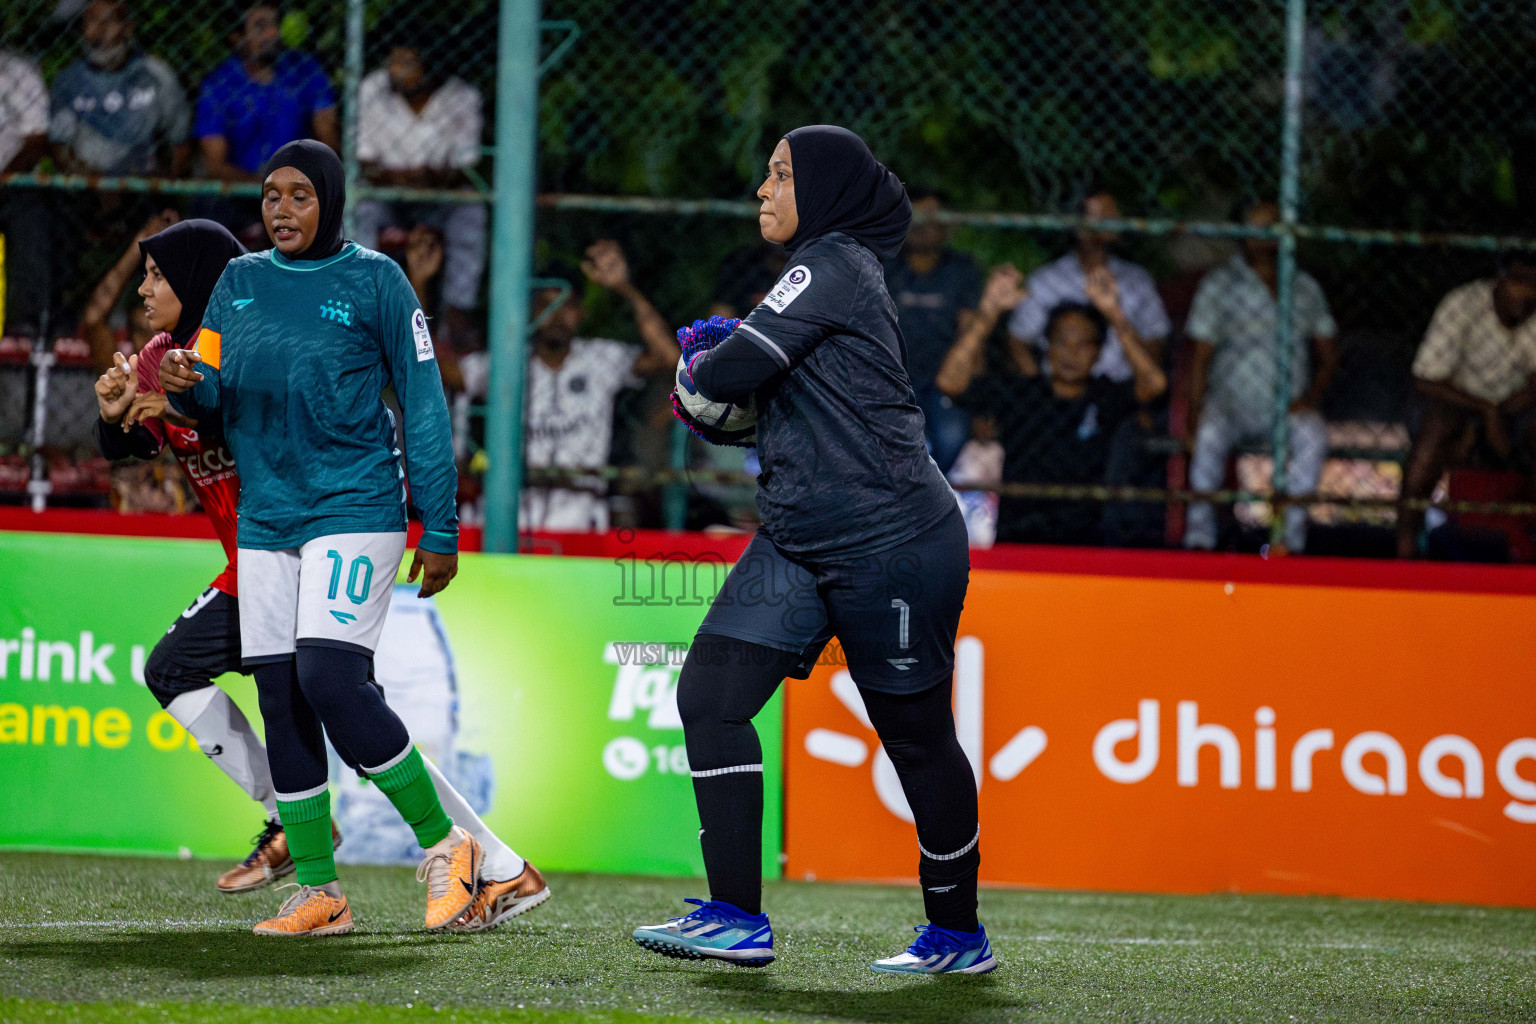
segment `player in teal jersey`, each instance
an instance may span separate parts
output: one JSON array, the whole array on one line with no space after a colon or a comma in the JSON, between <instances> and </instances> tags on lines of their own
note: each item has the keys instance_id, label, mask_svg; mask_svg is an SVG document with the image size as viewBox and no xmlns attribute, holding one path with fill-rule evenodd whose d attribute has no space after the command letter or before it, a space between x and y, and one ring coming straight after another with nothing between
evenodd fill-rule
<instances>
[{"instance_id":1,"label":"player in teal jersey","mask_svg":"<svg viewBox=\"0 0 1536 1024\"><path fill-rule=\"evenodd\" d=\"M195 417L218 407L242 480L238 525L243 663L255 671L277 801L301 887L275 917L256 926L258 935L329 935L352 930L351 911L336 879L322 726L345 747L411 826L426 855L418 875L428 883L427 928L450 926L473 903L484 853L479 843L446 815L404 726L369 680L369 666L380 635L406 540L406 476L425 529L409 574L425 597L444 589L457 571L456 474L446 402L427 324L406 276L391 259L342 238L343 172L335 153L321 143L305 140L279 148L264 174L262 206L265 225L276 249L232 260L213 291L194 350L174 350L161 363L161 378L174 406ZM393 417L380 396L391 385L402 409L406 453L403 473Z\"/></svg>"}]
</instances>

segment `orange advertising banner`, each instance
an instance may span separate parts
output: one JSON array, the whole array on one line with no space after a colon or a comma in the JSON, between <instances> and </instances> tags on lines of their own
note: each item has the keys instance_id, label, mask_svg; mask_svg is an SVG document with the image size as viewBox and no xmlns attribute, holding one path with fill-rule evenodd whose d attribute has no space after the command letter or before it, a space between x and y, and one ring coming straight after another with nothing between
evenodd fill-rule
<instances>
[{"instance_id":1,"label":"orange advertising banner","mask_svg":"<svg viewBox=\"0 0 1536 1024\"><path fill-rule=\"evenodd\" d=\"M976 570L957 642L956 725L980 786L982 881L1068 888L1193 893L1221 891L1291 893L1536 906L1536 594ZM917 848L909 811L846 671L824 664L807 680L787 684L785 835L788 877L831 879L911 878L917 873Z\"/></svg>"}]
</instances>

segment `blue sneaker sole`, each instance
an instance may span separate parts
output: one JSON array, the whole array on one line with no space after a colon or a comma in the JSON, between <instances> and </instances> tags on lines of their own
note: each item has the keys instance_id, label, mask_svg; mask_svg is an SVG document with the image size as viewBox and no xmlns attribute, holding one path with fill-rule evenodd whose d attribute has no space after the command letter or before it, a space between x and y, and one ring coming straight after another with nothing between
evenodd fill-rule
<instances>
[{"instance_id":1,"label":"blue sneaker sole","mask_svg":"<svg viewBox=\"0 0 1536 1024\"><path fill-rule=\"evenodd\" d=\"M690 960L709 960L740 967L765 967L774 961L774 957L760 957L744 959L736 959L700 951L694 947L651 937L644 938L632 937L633 941L641 947L657 954L671 958Z\"/></svg>"},{"instance_id":2,"label":"blue sneaker sole","mask_svg":"<svg viewBox=\"0 0 1536 1024\"><path fill-rule=\"evenodd\" d=\"M936 972L915 971L884 967L874 964L870 965L870 970L875 973L883 973L901 975L928 976L957 975L957 974L978 975L990 973L998 967L998 962L994 957L975 965L966 968Z\"/></svg>"}]
</instances>

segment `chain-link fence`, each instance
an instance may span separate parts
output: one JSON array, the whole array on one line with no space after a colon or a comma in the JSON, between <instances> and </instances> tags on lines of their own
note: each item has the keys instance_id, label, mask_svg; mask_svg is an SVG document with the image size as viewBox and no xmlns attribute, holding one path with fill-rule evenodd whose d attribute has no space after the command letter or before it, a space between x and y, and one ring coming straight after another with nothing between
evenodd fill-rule
<instances>
[{"instance_id":1,"label":"chain-link fence","mask_svg":"<svg viewBox=\"0 0 1536 1024\"><path fill-rule=\"evenodd\" d=\"M941 226L918 226L888 274L935 457L966 494L977 540L1242 548L1282 540L1291 550L1386 555L1430 550L1450 557L1529 558L1531 469L1532 270L1519 242L1536 232L1536 18L1528 4L1406 0L1099 3L793 5L767 26L752 10L725 4L662 4L620 8L595 1L550 3L545 11L590 29L543 81L540 153L546 239L607 211L650 253L656 287L682 321L709 308L721 266L774 266L730 213L753 214L749 197L776 138L798 123L839 123L859 132ZM1269 502L1277 443L1287 451L1280 522ZM1277 291L1293 295L1292 344L1280 345ZM1423 506L1432 496L1442 504L1422 531Z\"/></svg>"},{"instance_id":2,"label":"chain-link fence","mask_svg":"<svg viewBox=\"0 0 1536 1024\"><path fill-rule=\"evenodd\" d=\"M95 378L119 352L128 356L167 324L149 322L136 292L144 276L137 241L181 219L198 216L220 222L251 250L269 247L259 209L259 171L276 148L296 138L315 137L338 149L348 167L350 236L398 259L431 319L449 384L463 391L456 355L483 350L489 207L484 178L495 78L495 4L483 0L423 12L417 4L333 0L304 3L203 0L182 4L77 0L21 0L0 11L0 224L5 237L5 340L0 343L0 500L110 505L132 511L180 511L192 502L171 462L109 469L94 449Z\"/></svg>"},{"instance_id":3,"label":"chain-link fence","mask_svg":"<svg viewBox=\"0 0 1536 1024\"><path fill-rule=\"evenodd\" d=\"M1530 377L1536 366L1536 273L1521 245L1536 236L1536 21L1529 4L1491 0L1157 0L1130 2L789 4L766 23L755 10L725 3L546 0L539 93L537 260L545 299L571 294L534 332L525 383L526 529L752 523L752 454L686 442L665 414L669 377L653 316L675 326L712 311L745 313L771 284L783 259L756 236L752 195L774 141L796 124L840 123L860 133L917 197L918 225L889 273L934 454L963 492L976 540L1246 548L1276 541L1313 552L1526 560L1532 556ZM336 137L354 175L353 236L399 256L433 316L457 413L467 522L478 518L490 362L484 313L491 159L497 11L488 1L424 14L401 2L115 5L24 1L0 14L0 48L35 62L50 97L49 148L5 192L9 295L17 295L16 252L47 251L20 275L52 271L41 312L11 301L7 328L85 339L79 357L99 363L110 348L80 324L135 232L159 209L248 220L254 187L234 172L259 167L227 102L223 153L209 140L204 98L214 85L248 97L261 43L312 69L295 77L293 132ZM136 165L76 167L57 145L87 86L104 89L102 8L132 15L134 45L164 61L185 108L140 142ZM31 436L34 363L58 346L12 342L0 354L0 490L48 479L67 461L68 430L40 450ZM63 390L62 349L47 400L49 424L94 416L86 370L76 397ZM129 175L180 174L172 186L132 177L109 186L63 175L78 169ZM115 345L132 343L131 294L105 319ZM14 62L0 70L0 101L26 94ZM175 105L121 91L125 106L159 114ZM44 210L60 240L32 248ZM254 134L275 143L269 116Z\"/></svg>"}]
</instances>

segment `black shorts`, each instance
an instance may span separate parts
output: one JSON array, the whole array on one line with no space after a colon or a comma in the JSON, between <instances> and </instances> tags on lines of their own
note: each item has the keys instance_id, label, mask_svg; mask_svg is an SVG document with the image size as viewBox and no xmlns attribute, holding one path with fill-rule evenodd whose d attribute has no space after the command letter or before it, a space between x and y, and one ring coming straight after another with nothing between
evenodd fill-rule
<instances>
[{"instance_id":1,"label":"black shorts","mask_svg":"<svg viewBox=\"0 0 1536 1024\"><path fill-rule=\"evenodd\" d=\"M152 651L145 665L145 681L164 708L179 695L212 685L215 679L227 673L252 674L253 668L243 666L238 598L210 587L174 622ZM337 745L338 756L362 777L367 777L354 758ZM369 679L383 696L383 689L373 677L373 666L370 658Z\"/></svg>"},{"instance_id":2,"label":"black shorts","mask_svg":"<svg viewBox=\"0 0 1536 1024\"><path fill-rule=\"evenodd\" d=\"M154 648L145 664L145 681L164 707L178 695L210 685L215 678L230 672L249 674L241 665L241 641L238 599L224 592L210 587L176 619Z\"/></svg>"},{"instance_id":3,"label":"black shorts","mask_svg":"<svg viewBox=\"0 0 1536 1024\"><path fill-rule=\"evenodd\" d=\"M846 665L856 684L879 691L898 694L919 692L952 675L954 643L967 588L970 566L965 522L957 506L953 514L912 540L884 552L851 561L812 562L787 556L759 531L727 577L697 633L725 636L800 655L795 678L806 678L834 636L840 647L827 655Z\"/></svg>"}]
</instances>

